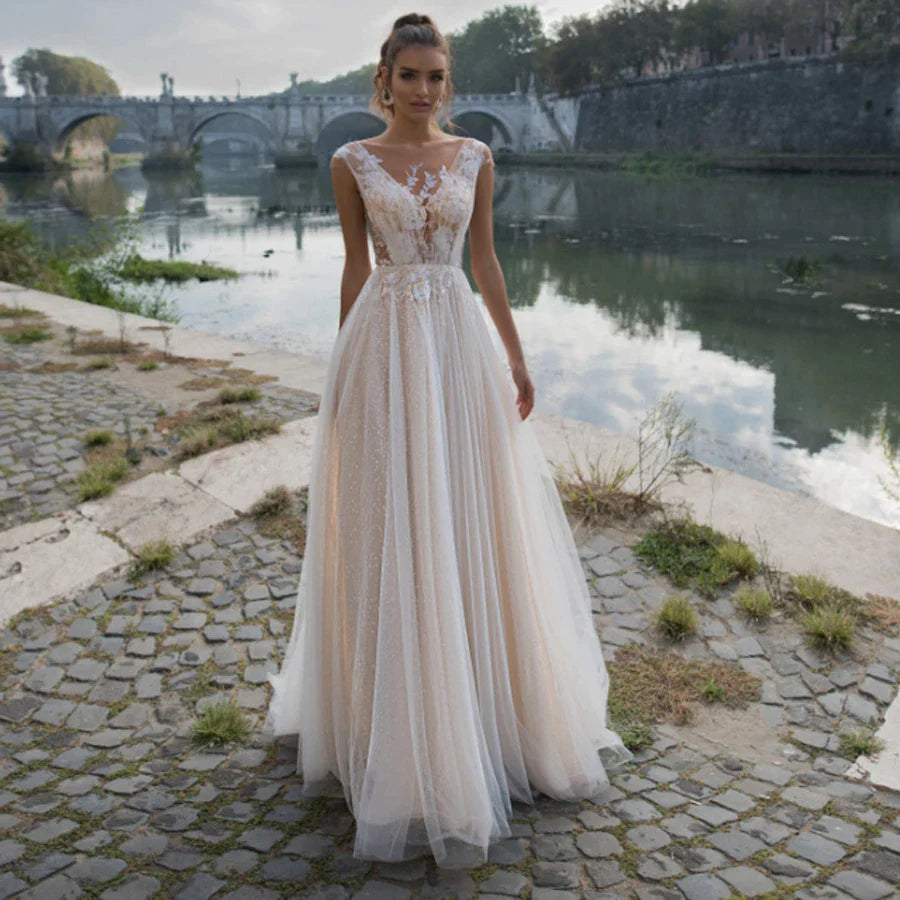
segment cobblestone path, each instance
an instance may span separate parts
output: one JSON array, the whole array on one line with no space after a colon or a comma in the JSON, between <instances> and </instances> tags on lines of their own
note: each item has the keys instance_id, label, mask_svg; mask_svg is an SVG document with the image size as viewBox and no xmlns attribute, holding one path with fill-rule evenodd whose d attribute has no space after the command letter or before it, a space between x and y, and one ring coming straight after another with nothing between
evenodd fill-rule
<instances>
[{"instance_id":1,"label":"cobblestone path","mask_svg":"<svg viewBox=\"0 0 900 900\"><path fill-rule=\"evenodd\" d=\"M697 601L703 632L678 650L692 657L729 660L762 679L764 720L783 738L784 763L703 753L665 735L613 775L605 795L578 804L539 799L533 807L516 806L513 837L493 847L489 864L470 870L437 869L431 859L390 865L352 859L353 821L341 799L302 800L292 743L266 740L259 732L268 697L267 673L276 671L290 627L301 560L286 542L261 536L250 519L239 519L183 549L165 569L132 581L106 579L72 600L22 614L0 637L0 898L230 898L529 898L533 900L768 897L873 899L896 896L900 873L900 797L842 778L849 761L834 755L840 728L879 720L897 685L900 642L864 634L860 656L830 663L807 651L788 626L764 634L742 624L728 600ZM598 534L579 546L591 582L596 620L610 658L628 641L653 644L649 613L670 591L663 579L641 567L629 548ZM191 744L190 724L211 698L231 695L256 723L247 742L217 753Z\"/></svg>"},{"instance_id":2,"label":"cobblestone path","mask_svg":"<svg viewBox=\"0 0 900 900\"><path fill-rule=\"evenodd\" d=\"M158 401L148 394L117 383L114 376L107 376L103 370L91 372L68 371L52 372L35 371L49 358L45 344L13 345L0 340L0 431L0 531L77 505L77 476L84 469L85 435L95 429L108 429L120 437L125 435L125 417L129 416L132 440L146 439L148 453L163 459L171 456L172 438L154 429L160 413ZM314 413L314 396L271 383L258 384L263 399L242 408L284 422ZM195 371L195 375L214 374L201 368Z\"/></svg>"}]
</instances>

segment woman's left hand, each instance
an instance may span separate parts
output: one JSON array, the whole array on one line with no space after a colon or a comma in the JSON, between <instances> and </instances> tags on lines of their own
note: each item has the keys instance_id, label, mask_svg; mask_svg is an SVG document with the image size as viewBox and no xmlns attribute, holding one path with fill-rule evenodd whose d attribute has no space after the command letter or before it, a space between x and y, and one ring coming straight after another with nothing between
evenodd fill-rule
<instances>
[{"instance_id":1,"label":"woman's left hand","mask_svg":"<svg viewBox=\"0 0 900 900\"><path fill-rule=\"evenodd\" d=\"M511 370L512 376L518 390L517 403L521 420L525 420L533 408L535 389L528 372L527 367L524 361L518 361L511 364Z\"/></svg>"}]
</instances>

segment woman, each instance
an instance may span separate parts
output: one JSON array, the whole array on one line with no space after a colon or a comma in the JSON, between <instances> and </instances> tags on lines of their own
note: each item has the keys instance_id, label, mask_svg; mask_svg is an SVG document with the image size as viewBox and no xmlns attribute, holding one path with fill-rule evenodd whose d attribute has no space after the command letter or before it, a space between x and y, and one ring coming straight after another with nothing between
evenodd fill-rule
<instances>
[{"instance_id":1,"label":"woman","mask_svg":"<svg viewBox=\"0 0 900 900\"><path fill-rule=\"evenodd\" d=\"M511 800L532 803L532 788L559 799L594 795L608 783L598 751L605 748L623 760L629 753L606 724L607 677L581 565L555 486L528 421L535 395L510 309L492 235L493 161L489 147L476 139L445 135L435 118L452 97L447 44L428 16L400 17L382 48L373 103L389 123L377 139L347 142L334 153L330 167L346 251L339 329L323 391L313 451L305 559L301 574L294 627L270 705L268 725L275 734L299 734L298 767L307 797L317 795L334 774L356 819L355 856L396 861L430 851L441 866L484 862L490 842L510 834ZM468 228L473 276L506 350L512 381L499 360L460 261ZM375 247L376 266L369 259L367 225Z\"/></svg>"}]
</instances>

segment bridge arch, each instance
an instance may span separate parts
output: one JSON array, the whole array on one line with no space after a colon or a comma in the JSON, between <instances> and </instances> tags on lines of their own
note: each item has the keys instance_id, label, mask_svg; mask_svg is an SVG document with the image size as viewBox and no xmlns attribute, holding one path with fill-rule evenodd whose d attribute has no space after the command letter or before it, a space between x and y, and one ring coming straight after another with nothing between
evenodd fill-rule
<instances>
[{"instance_id":1,"label":"bridge arch","mask_svg":"<svg viewBox=\"0 0 900 900\"><path fill-rule=\"evenodd\" d=\"M191 129L184 149L189 149L195 142L201 131L215 121L224 117L233 118L239 117L248 120L256 125L258 130L255 135L248 134L248 138L253 137L266 142L266 148L273 151L278 145L277 138L269 124L263 119L238 107L234 107L208 113L200 116L197 122ZM234 138L239 138L241 133L237 131Z\"/></svg>"},{"instance_id":2,"label":"bridge arch","mask_svg":"<svg viewBox=\"0 0 900 900\"><path fill-rule=\"evenodd\" d=\"M454 110L451 114L451 118L464 130L472 136L492 146L496 146L496 136L493 131L498 132L503 146L515 149L514 127L493 109L476 103L463 103L458 110Z\"/></svg>"},{"instance_id":3,"label":"bridge arch","mask_svg":"<svg viewBox=\"0 0 900 900\"><path fill-rule=\"evenodd\" d=\"M145 143L149 145L149 138L139 121L130 117L126 114L122 115L118 106L112 110L108 108L97 108L85 110L80 110L69 118L58 125L52 145L52 153L57 154L63 153L67 142L72 133L81 125L93 119L103 117L120 119L129 126L135 129Z\"/></svg>"},{"instance_id":4,"label":"bridge arch","mask_svg":"<svg viewBox=\"0 0 900 900\"><path fill-rule=\"evenodd\" d=\"M315 139L315 153L318 158L329 158L335 149L350 140L368 139L383 132L387 124L370 110L361 108L340 111L326 122Z\"/></svg>"}]
</instances>

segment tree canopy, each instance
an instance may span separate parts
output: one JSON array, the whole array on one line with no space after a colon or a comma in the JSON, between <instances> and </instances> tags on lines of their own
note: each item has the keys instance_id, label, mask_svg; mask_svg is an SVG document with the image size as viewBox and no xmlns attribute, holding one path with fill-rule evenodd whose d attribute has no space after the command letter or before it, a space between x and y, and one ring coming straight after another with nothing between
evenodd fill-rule
<instances>
[{"instance_id":1,"label":"tree canopy","mask_svg":"<svg viewBox=\"0 0 900 900\"><path fill-rule=\"evenodd\" d=\"M47 78L47 93L61 95L98 95L104 93L111 96L120 96L119 87L106 68L86 58L62 56L47 49L31 48L12 62L10 71L12 75L23 88L32 83L35 75L41 74ZM121 122L117 117L104 116L79 126L78 133L86 139L97 138L107 143L113 138L120 128Z\"/></svg>"},{"instance_id":2,"label":"tree canopy","mask_svg":"<svg viewBox=\"0 0 900 900\"><path fill-rule=\"evenodd\" d=\"M69 95L98 95L104 93L113 96L119 96L120 92L117 84L105 67L85 58L63 56L46 49L31 48L12 62L11 71L13 76L23 88L30 82L34 75L41 74L47 78L47 90L48 94Z\"/></svg>"}]
</instances>

